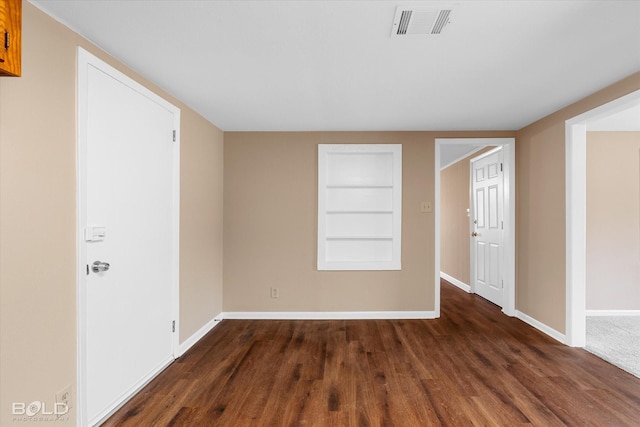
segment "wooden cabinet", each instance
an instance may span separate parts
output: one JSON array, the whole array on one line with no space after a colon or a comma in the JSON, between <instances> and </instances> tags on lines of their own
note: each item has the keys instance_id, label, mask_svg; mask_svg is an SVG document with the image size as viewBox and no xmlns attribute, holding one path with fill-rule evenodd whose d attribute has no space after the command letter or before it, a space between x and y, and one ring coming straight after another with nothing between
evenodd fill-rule
<instances>
[{"instance_id":1,"label":"wooden cabinet","mask_svg":"<svg viewBox=\"0 0 640 427\"><path fill-rule=\"evenodd\" d=\"M21 76L21 38L22 0L0 0L0 76Z\"/></svg>"}]
</instances>

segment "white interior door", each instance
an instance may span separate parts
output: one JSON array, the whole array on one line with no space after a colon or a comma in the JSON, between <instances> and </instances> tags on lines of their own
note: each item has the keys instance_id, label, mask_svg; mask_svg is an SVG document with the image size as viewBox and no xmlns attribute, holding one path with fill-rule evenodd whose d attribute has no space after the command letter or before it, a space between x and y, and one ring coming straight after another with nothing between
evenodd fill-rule
<instances>
[{"instance_id":1,"label":"white interior door","mask_svg":"<svg viewBox=\"0 0 640 427\"><path fill-rule=\"evenodd\" d=\"M503 214L504 192L502 164L503 152L500 148L472 161L471 165L472 195L472 230L471 234L472 278L472 288L475 293L502 307L504 299L502 253L503 249Z\"/></svg>"},{"instance_id":2,"label":"white interior door","mask_svg":"<svg viewBox=\"0 0 640 427\"><path fill-rule=\"evenodd\" d=\"M83 420L90 425L97 423L164 367L173 360L176 305L175 290L177 274L177 223L176 176L178 145L173 139L180 111L84 51L79 57L79 182L79 228L81 252L80 323L81 390L85 406ZM94 262L109 263L108 271L94 271ZM105 270L106 264L95 266Z\"/></svg>"}]
</instances>

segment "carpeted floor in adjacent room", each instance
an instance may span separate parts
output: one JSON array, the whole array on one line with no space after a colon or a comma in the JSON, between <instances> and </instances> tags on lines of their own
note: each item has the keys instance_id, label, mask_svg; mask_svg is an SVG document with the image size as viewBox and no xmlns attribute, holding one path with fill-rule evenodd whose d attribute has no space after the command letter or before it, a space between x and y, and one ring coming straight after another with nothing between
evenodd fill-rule
<instances>
[{"instance_id":1,"label":"carpeted floor in adjacent room","mask_svg":"<svg viewBox=\"0 0 640 427\"><path fill-rule=\"evenodd\" d=\"M634 375L640 378L640 316L598 316L596 317L587 317L586 322L587 333L585 349L590 352Z\"/></svg>"}]
</instances>

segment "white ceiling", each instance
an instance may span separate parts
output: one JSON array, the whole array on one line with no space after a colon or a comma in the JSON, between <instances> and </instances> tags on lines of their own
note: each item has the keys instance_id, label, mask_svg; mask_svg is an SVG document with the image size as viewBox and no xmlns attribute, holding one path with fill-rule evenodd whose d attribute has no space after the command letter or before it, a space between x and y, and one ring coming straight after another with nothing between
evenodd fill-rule
<instances>
[{"instance_id":1,"label":"white ceiling","mask_svg":"<svg viewBox=\"0 0 640 427\"><path fill-rule=\"evenodd\" d=\"M171 93L225 131L362 130L517 130L640 69L640 1L594 0L529 1L525 0L435 2L431 1L329 1L51 0L30 1ZM397 5L420 7L449 7L454 11L442 35L406 38L390 36Z\"/></svg>"},{"instance_id":2,"label":"white ceiling","mask_svg":"<svg viewBox=\"0 0 640 427\"><path fill-rule=\"evenodd\" d=\"M640 101L633 106L621 111L602 118L590 120L587 124L587 131L640 131Z\"/></svg>"},{"instance_id":3,"label":"white ceiling","mask_svg":"<svg viewBox=\"0 0 640 427\"><path fill-rule=\"evenodd\" d=\"M440 148L440 166L441 170L467 157L474 152L482 148L482 146L464 145L459 145L453 144L449 145L443 144Z\"/></svg>"}]
</instances>

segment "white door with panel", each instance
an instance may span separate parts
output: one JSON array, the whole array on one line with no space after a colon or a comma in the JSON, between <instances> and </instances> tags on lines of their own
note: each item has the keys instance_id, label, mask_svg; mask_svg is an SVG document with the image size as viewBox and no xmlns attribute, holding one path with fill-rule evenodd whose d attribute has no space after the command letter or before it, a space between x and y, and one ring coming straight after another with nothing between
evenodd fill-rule
<instances>
[{"instance_id":1,"label":"white door with panel","mask_svg":"<svg viewBox=\"0 0 640 427\"><path fill-rule=\"evenodd\" d=\"M174 322L176 316L178 195L177 176L179 145L174 139L179 121L179 110L91 55L80 50L78 82L79 140L78 151L79 179L80 311L80 362L81 422L92 425L98 422L174 359Z\"/></svg>"},{"instance_id":2,"label":"white door with panel","mask_svg":"<svg viewBox=\"0 0 640 427\"><path fill-rule=\"evenodd\" d=\"M504 200L503 163L503 150L499 148L471 161L471 193L472 205L471 244L472 288L475 293L501 307L504 303L502 254L503 248L503 204Z\"/></svg>"}]
</instances>

